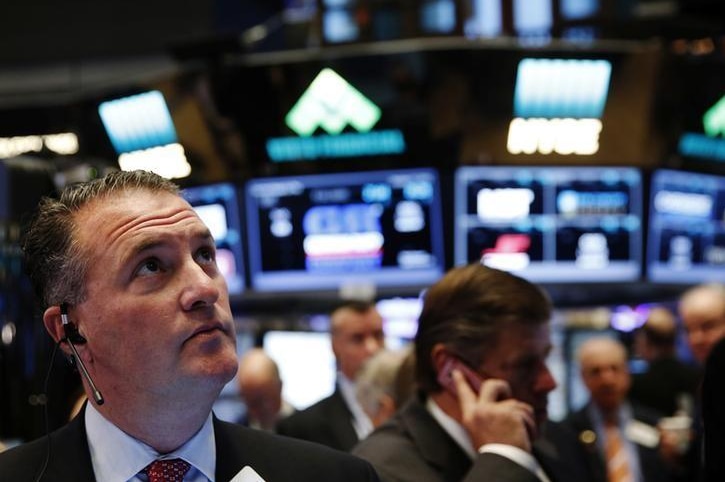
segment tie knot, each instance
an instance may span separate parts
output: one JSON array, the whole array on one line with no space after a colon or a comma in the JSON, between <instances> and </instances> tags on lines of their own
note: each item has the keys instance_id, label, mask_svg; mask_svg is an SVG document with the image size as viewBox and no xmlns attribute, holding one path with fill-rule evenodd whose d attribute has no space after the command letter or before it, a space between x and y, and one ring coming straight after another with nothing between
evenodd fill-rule
<instances>
[{"instance_id":1,"label":"tie knot","mask_svg":"<svg viewBox=\"0 0 725 482\"><path fill-rule=\"evenodd\" d=\"M191 467L189 463L179 458L173 458L175 459L157 460L148 465L145 470L150 482L182 482L185 475Z\"/></svg>"}]
</instances>

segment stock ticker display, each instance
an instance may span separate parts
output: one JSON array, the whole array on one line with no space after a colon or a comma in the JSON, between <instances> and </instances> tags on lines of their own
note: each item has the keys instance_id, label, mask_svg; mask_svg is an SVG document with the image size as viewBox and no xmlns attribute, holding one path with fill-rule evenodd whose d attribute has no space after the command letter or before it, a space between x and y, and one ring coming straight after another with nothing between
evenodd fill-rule
<instances>
[{"instance_id":1,"label":"stock ticker display","mask_svg":"<svg viewBox=\"0 0 725 482\"><path fill-rule=\"evenodd\" d=\"M245 274L241 235L242 230L239 203L236 186L231 183L220 183L200 186L189 187L183 190L184 197L192 206L199 216L209 229L215 241L216 247L216 258L217 264L227 283L230 294L234 295L241 294L245 289Z\"/></svg>"},{"instance_id":2,"label":"stock ticker display","mask_svg":"<svg viewBox=\"0 0 725 482\"><path fill-rule=\"evenodd\" d=\"M654 172L651 185L649 231L647 254L647 273L649 281L671 283L696 283L712 281L722 282L725 278L725 176L662 169Z\"/></svg>"},{"instance_id":3,"label":"stock ticker display","mask_svg":"<svg viewBox=\"0 0 725 482\"><path fill-rule=\"evenodd\" d=\"M460 167L455 174L455 208L454 263L462 264L478 260L483 264L512 272L536 282L620 282L638 280L641 274L642 212L642 175L636 168L586 167Z\"/></svg>"},{"instance_id":4,"label":"stock ticker display","mask_svg":"<svg viewBox=\"0 0 725 482\"><path fill-rule=\"evenodd\" d=\"M384 287L420 286L432 283L444 272L444 258L439 182L437 172L431 169L407 169L256 179L248 182L245 191L250 257L249 270L252 287L259 291L330 290L346 285L367 284Z\"/></svg>"}]
</instances>

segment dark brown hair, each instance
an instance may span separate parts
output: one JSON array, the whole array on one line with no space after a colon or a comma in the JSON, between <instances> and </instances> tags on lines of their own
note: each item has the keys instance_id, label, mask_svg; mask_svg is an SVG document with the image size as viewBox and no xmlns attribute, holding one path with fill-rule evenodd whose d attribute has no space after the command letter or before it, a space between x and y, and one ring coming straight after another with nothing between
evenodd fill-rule
<instances>
[{"instance_id":1,"label":"dark brown hair","mask_svg":"<svg viewBox=\"0 0 725 482\"><path fill-rule=\"evenodd\" d=\"M551 316L551 304L549 298L542 289L530 282L510 273L474 263L463 267L454 268L426 292L415 341L416 357L416 377L420 388L427 393L440 390L431 356L433 347L440 343L473 367L478 367L483 363L487 349L495 343L499 333L511 324L537 325L548 322Z\"/></svg>"}]
</instances>

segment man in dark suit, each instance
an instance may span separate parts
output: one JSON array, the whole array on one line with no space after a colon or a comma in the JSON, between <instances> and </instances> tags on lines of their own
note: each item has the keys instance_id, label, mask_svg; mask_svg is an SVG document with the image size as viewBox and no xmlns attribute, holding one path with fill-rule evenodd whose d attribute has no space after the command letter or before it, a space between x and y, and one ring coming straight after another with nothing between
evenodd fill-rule
<instances>
[{"instance_id":1,"label":"man in dark suit","mask_svg":"<svg viewBox=\"0 0 725 482\"><path fill-rule=\"evenodd\" d=\"M348 451L372 430L372 422L356 399L355 380L358 372L366 360L384 347L383 321L374 304L360 301L346 301L331 312L331 343L338 370L335 390L331 395L281 421L277 426L277 433L284 435L320 443L339 450Z\"/></svg>"},{"instance_id":2,"label":"man in dark suit","mask_svg":"<svg viewBox=\"0 0 725 482\"><path fill-rule=\"evenodd\" d=\"M635 349L640 358L647 362L647 369L642 373L633 374L631 388L628 396L630 400L668 416L674 416L677 411L691 416L700 376L699 369L679 359L676 354L677 324L673 312L662 306L651 309L643 326L635 332Z\"/></svg>"},{"instance_id":3,"label":"man in dark suit","mask_svg":"<svg viewBox=\"0 0 725 482\"><path fill-rule=\"evenodd\" d=\"M725 386L723 382L725 371L725 339L721 339L712 349L706 363L702 389L702 411L704 423L704 463L705 481L710 482L720 482L725 480L725 437ZM725 318L725 311L721 314Z\"/></svg>"},{"instance_id":4,"label":"man in dark suit","mask_svg":"<svg viewBox=\"0 0 725 482\"><path fill-rule=\"evenodd\" d=\"M520 277L476 263L453 269L427 291L415 340L416 380L420 390L418 395L358 445L352 453L372 462L380 476L385 482L441 482L463 481L532 482L568 480L546 470L533 455L533 443L547 414L547 394L557 386L545 362L551 348L549 322L552 308L548 298L541 289Z\"/></svg>"},{"instance_id":5,"label":"man in dark suit","mask_svg":"<svg viewBox=\"0 0 725 482\"><path fill-rule=\"evenodd\" d=\"M612 338L603 336L588 340L579 348L578 357L582 379L590 394L590 401L581 409L569 415L563 424L568 428L568 433L560 432L546 435L554 445L567 448L564 458L587 473L585 480L593 482L613 480L629 480L633 482L660 482L668 480L670 476L665 462L659 454L659 433L655 427L660 417L657 413L630 403L626 399L630 384L630 376L627 366L626 350L622 344Z\"/></svg>"},{"instance_id":6,"label":"man in dark suit","mask_svg":"<svg viewBox=\"0 0 725 482\"><path fill-rule=\"evenodd\" d=\"M90 402L70 424L41 439L0 454L0 479L16 481L44 480L58 482L167 480L155 478L158 473L174 472L188 482L229 480L241 471L250 480L288 481L307 480L378 480L372 468L351 457L320 447L220 422L210 410L222 387L234 376L237 369L234 327L225 280L216 265L214 242L209 231L173 183L149 172L115 172L96 180L65 189L59 200L44 199L24 238L23 246L28 272L45 309L42 319L49 334L88 376L83 381Z\"/></svg>"}]
</instances>

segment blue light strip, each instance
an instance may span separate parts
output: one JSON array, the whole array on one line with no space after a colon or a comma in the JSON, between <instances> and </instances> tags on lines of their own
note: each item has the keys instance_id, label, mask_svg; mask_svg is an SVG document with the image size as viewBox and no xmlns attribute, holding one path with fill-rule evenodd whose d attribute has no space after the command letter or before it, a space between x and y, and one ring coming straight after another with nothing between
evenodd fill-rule
<instances>
[{"instance_id":1,"label":"blue light strip","mask_svg":"<svg viewBox=\"0 0 725 482\"><path fill-rule=\"evenodd\" d=\"M709 137L705 135L696 133L686 133L681 136L678 147L681 154L685 156L709 159L721 162L725 162L725 139Z\"/></svg>"},{"instance_id":2,"label":"blue light strip","mask_svg":"<svg viewBox=\"0 0 725 482\"><path fill-rule=\"evenodd\" d=\"M402 154L406 147L404 137L400 130L392 129L393 130L376 131L365 133L352 133L337 135L323 135L305 138L297 137L269 138L266 144L268 157L274 162L287 162L319 159Z\"/></svg>"}]
</instances>

